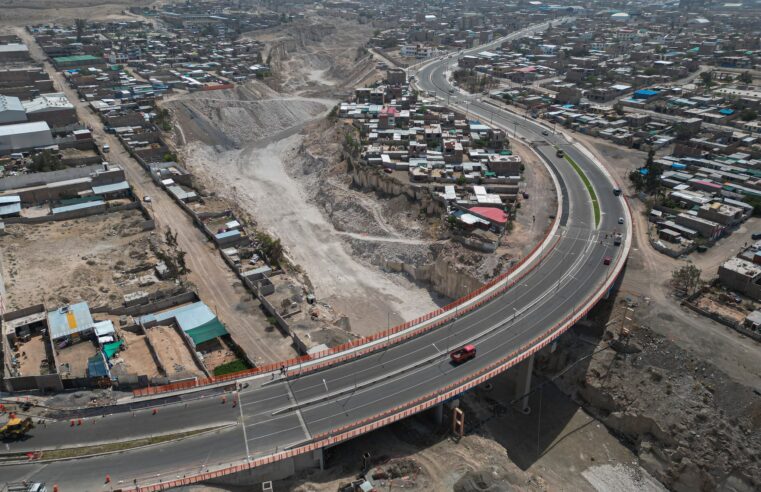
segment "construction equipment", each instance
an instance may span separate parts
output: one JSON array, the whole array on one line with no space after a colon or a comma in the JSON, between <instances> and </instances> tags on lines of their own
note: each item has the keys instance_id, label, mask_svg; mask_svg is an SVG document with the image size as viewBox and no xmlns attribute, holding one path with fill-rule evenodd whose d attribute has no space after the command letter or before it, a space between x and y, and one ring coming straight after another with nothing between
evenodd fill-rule
<instances>
[{"instance_id":1,"label":"construction equipment","mask_svg":"<svg viewBox=\"0 0 761 492\"><path fill-rule=\"evenodd\" d=\"M0 429L0 438L5 439L19 439L29 432L34 426L31 418L27 417L23 419L11 414L7 422Z\"/></svg>"}]
</instances>

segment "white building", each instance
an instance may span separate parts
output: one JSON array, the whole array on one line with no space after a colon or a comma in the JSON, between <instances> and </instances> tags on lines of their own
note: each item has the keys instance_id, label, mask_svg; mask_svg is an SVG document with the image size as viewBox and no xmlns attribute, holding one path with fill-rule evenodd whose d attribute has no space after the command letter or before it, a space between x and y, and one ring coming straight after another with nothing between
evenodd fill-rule
<instances>
[{"instance_id":1,"label":"white building","mask_svg":"<svg viewBox=\"0 0 761 492\"><path fill-rule=\"evenodd\" d=\"M0 125L25 122L27 119L25 110L19 98L16 97L0 95Z\"/></svg>"},{"instance_id":2,"label":"white building","mask_svg":"<svg viewBox=\"0 0 761 492\"><path fill-rule=\"evenodd\" d=\"M8 153L53 145L54 141L48 124L43 121L38 122L22 123L0 126L0 153Z\"/></svg>"}]
</instances>

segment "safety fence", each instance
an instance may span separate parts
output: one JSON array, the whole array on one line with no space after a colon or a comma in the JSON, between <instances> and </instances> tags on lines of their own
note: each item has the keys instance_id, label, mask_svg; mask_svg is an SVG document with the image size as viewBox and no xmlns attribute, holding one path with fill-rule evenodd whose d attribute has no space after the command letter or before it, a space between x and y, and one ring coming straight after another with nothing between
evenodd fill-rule
<instances>
[{"instance_id":1,"label":"safety fence","mask_svg":"<svg viewBox=\"0 0 761 492\"><path fill-rule=\"evenodd\" d=\"M551 343L579 320L583 318L609 290L623 269L625 261L618 261L615 267L615 272L607 276L596 293L587 297L581 310L574 309L550 330L528 342L501 359L458 381L406 403L367 418L313 436L313 442L294 448L251 460L244 463L179 479L121 490L140 492L153 492L203 482L234 473L238 473L310 452L354 438L413 415L446 401L488 380L532 356Z\"/></svg>"},{"instance_id":2,"label":"safety fence","mask_svg":"<svg viewBox=\"0 0 761 492\"><path fill-rule=\"evenodd\" d=\"M541 240L517 263L507 271L501 274L474 291L441 308L391 328L366 337L348 342L323 351L257 367L252 369L209 378L198 378L194 380L144 388L133 391L133 395L137 397L189 389L266 373L288 368L287 376L300 375L359 357L420 335L449 322L457 317L481 306L507 291L537 267L552 252L559 242L559 238L542 252L542 256L516 278L493 292L487 297L458 310L454 309L472 301L505 280L523 265L544 246L554 228L560 213L548 226ZM417 325L423 325L416 329L399 336L394 336ZM303 366L304 363L317 360L326 358L324 362ZM352 350L364 345L369 346L361 350ZM347 353L339 357L330 357L343 352ZM373 343L385 339L385 343Z\"/></svg>"}]
</instances>

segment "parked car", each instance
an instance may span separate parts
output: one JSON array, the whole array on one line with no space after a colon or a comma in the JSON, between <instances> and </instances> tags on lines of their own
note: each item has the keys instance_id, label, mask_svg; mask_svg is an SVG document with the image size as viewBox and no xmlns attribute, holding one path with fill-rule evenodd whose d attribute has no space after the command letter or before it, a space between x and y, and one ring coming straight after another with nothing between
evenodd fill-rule
<instances>
[{"instance_id":1,"label":"parked car","mask_svg":"<svg viewBox=\"0 0 761 492\"><path fill-rule=\"evenodd\" d=\"M147 195L146 194L143 198L143 201L146 203L151 203L152 201L151 197Z\"/></svg>"},{"instance_id":2,"label":"parked car","mask_svg":"<svg viewBox=\"0 0 761 492\"><path fill-rule=\"evenodd\" d=\"M384 168L383 170L384 172L389 174L393 173L393 170L389 168Z\"/></svg>"},{"instance_id":3,"label":"parked car","mask_svg":"<svg viewBox=\"0 0 761 492\"><path fill-rule=\"evenodd\" d=\"M752 237L753 240L757 240L761 239L761 232L757 232L759 233L753 233L751 237Z\"/></svg>"},{"instance_id":4,"label":"parked car","mask_svg":"<svg viewBox=\"0 0 761 492\"><path fill-rule=\"evenodd\" d=\"M460 364L472 359L476 356L476 348L473 344L468 344L455 351L450 354L451 361L455 364Z\"/></svg>"}]
</instances>

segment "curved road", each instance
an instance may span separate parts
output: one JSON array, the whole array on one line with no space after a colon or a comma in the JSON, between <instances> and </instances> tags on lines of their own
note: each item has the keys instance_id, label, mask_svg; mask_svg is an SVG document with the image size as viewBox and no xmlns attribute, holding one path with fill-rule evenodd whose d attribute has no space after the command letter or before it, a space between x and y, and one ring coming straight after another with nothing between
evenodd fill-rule
<instances>
[{"instance_id":1,"label":"curved road","mask_svg":"<svg viewBox=\"0 0 761 492\"><path fill-rule=\"evenodd\" d=\"M533 121L508 114L470 96L467 110L473 115L509 130L517 128L519 136L529 142L547 160L561 186L563 197L559 226L544 260L504 294L445 325L366 356L297 377L285 378L269 375L251 380L249 387L240 391L240 404L233 409L229 400L224 406L217 397L191 399L162 407L155 416L148 410L95 418L72 428L67 421L36 428L29 440L13 444L11 452L106 441L113 437L128 439L210 425L231 424L218 431L178 442L122 453L69 461L2 466L0 472L4 481L29 479L59 484L61 491L103 490L105 473L109 473L113 487L152 484L194 474L251 458L265 456L336 434L335 429L407 404L429 393L441 392L441 388L468 380L518 348L545 334L559 323L591 303L590 299L621 268L630 244L628 240L620 247L613 246L611 236L614 231L626 232L632 225L624 200L612 193L613 184L605 172L581 151L559 135L543 134L544 128ZM448 93L447 66L456 60L447 58L426 64L416 73L420 89ZM555 145L563 148L581 167L596 191L602 212L600 224L595 224L590 196L579 176L568 162L555 156ZM452 367L447 352L471 341L478 347L478 357L464 364ZM602 265L605 255L614 258L610 266Z\"/></svg>"}]
</instances>

